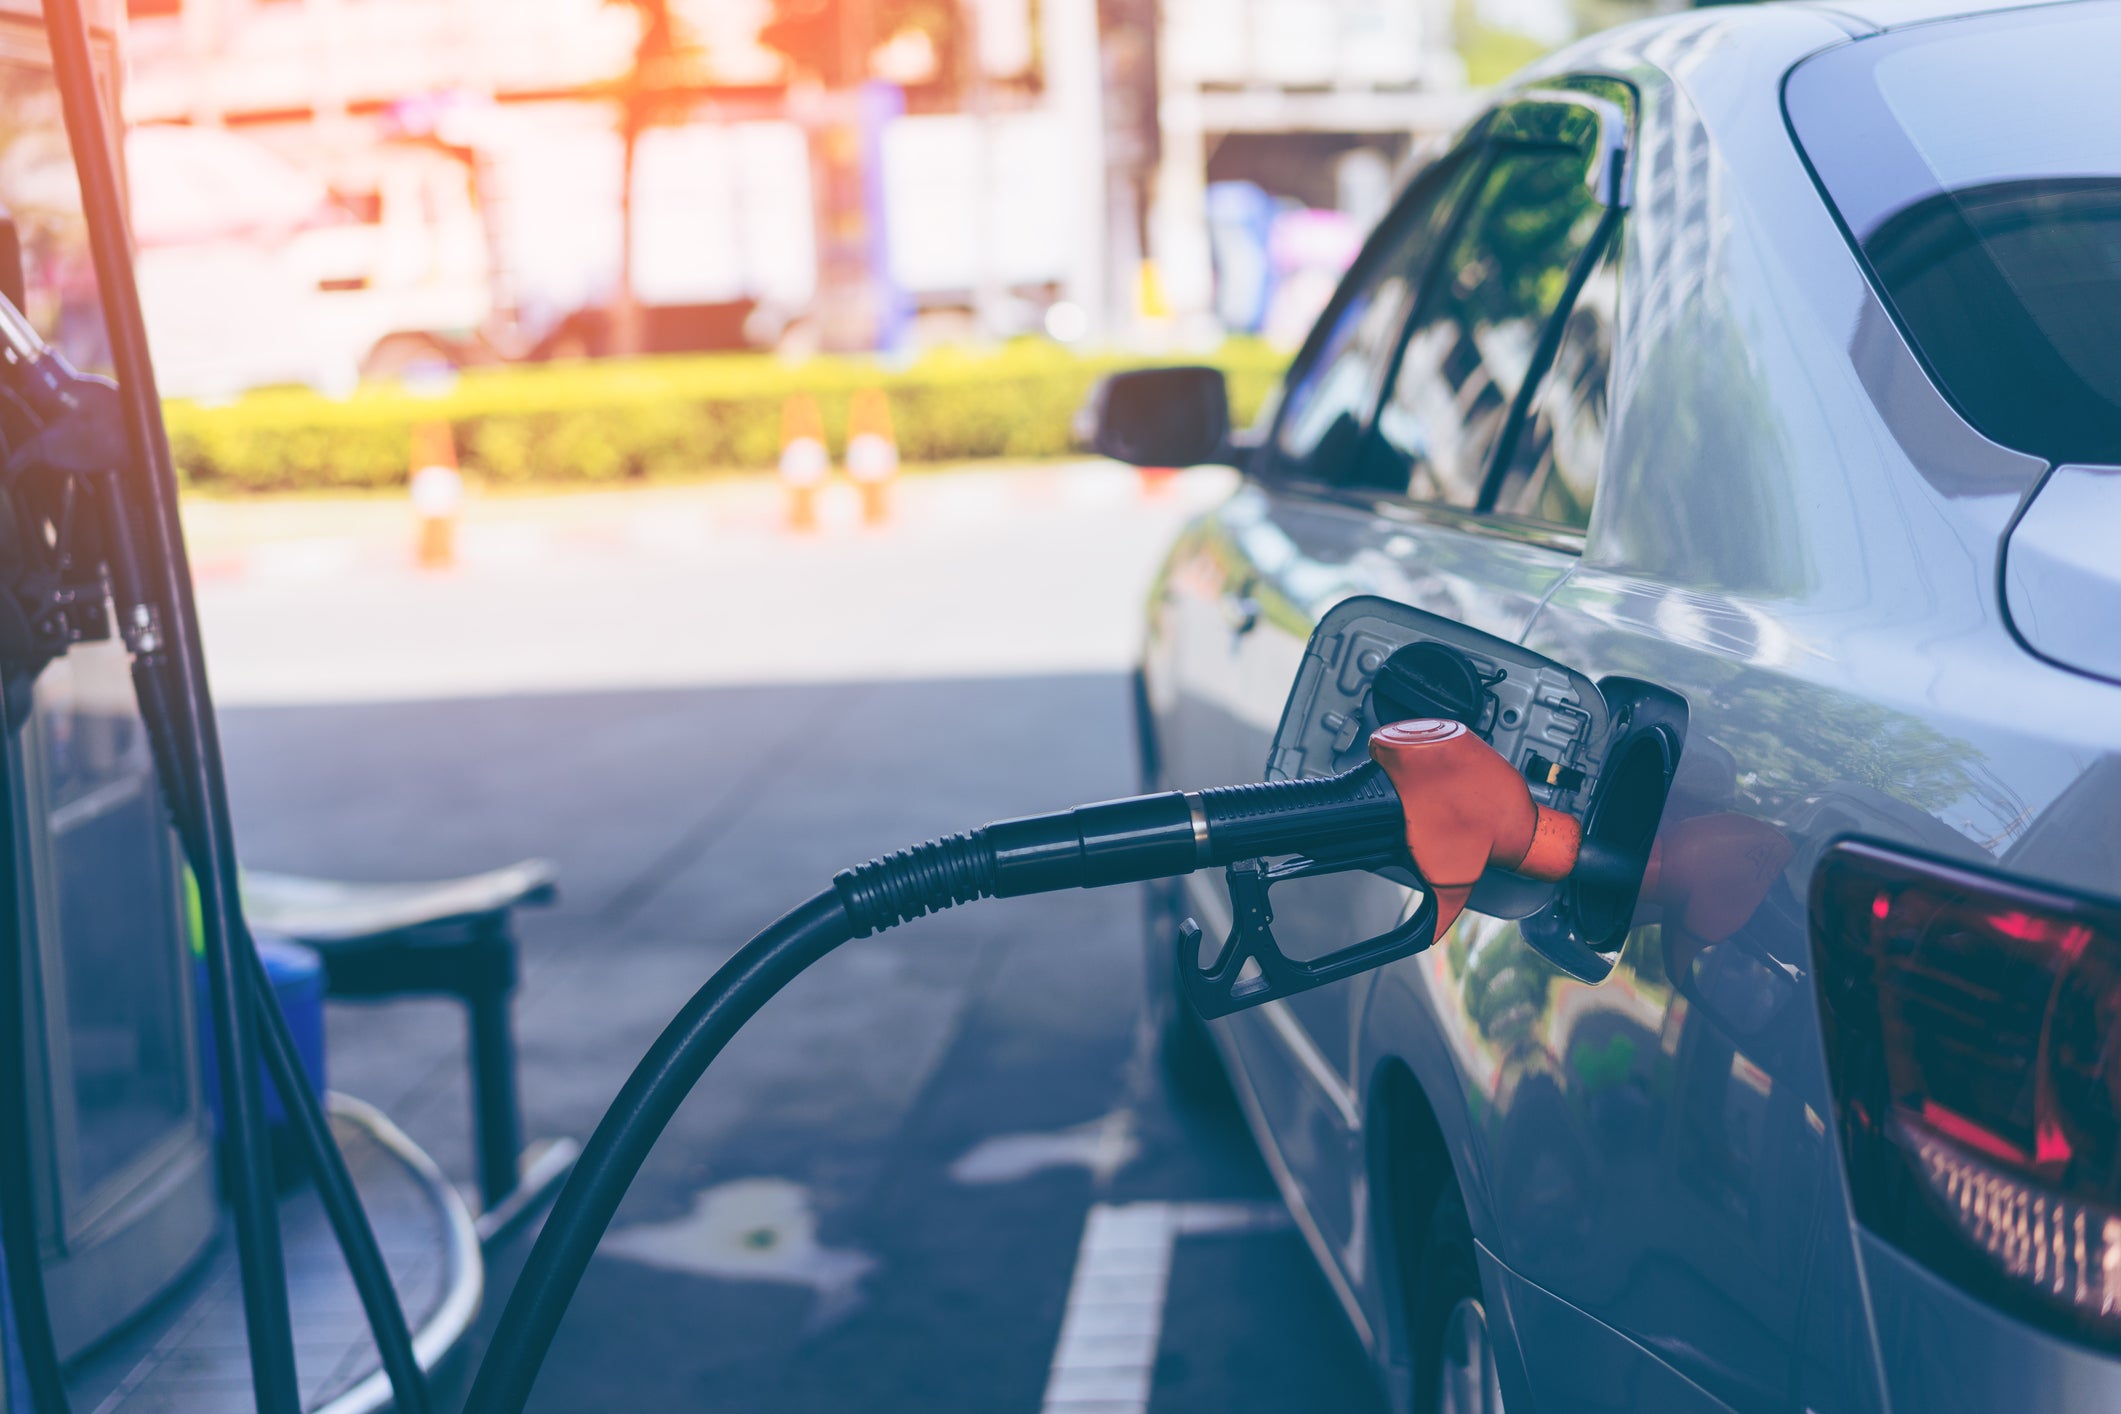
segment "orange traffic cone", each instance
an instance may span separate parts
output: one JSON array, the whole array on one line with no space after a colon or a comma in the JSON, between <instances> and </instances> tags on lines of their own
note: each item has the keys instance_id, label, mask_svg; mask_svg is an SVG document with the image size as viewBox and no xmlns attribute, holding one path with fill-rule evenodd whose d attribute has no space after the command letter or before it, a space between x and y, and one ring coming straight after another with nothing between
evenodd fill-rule
<instances>
[{"instance_id":1,"label":"orange traffic cone","mask_svg":"<svg viewBox=\"0 0 2121 1414\"><path fill-rule=\"evenodd\" d=\"M1160 499L1171 492L1179 473L1180 468L1142 466L1137 468L1138 484L1143 497L1150 500Z\"/></svg>"},{"instance_id":2,"label":"orange traffic cone","mask_svg":"<svg viewBox=\"0 0 2121 1414\"><path fill-rule=\"evenodd\" d=\"M846 464L849 476L861 490L864 522L874 525L882 523L888 516L891 484L900 465L888 402L881 388L867 387L857 390L850 404Z\"/></svg>"},{"instance_id":3,"label":"orange traffic cone","mask_svg":"<svg viewBox=\"0 0 2121 1414\"><path fill-rule=\"evenodd\" d=\"M449 568L455 563L455 531L461 509L462 485L450 426L444 421L417 423L412 430L409 463L409 485L418 525L415 561L424 568Z\"/></svg>"},{"instance_id":4,"label":"orange traffic cone","mask_svg":"<svg viewBox=\"0 0 2121 1414\"><path fill-rule=\"evenodd\" d=\"M783 406L779 476L789 495L789 522L793 529L806 530L817 525L817 492L831 470L821 415L816 399L807 393L790 394Z\"/></svg>"}]
</instances>

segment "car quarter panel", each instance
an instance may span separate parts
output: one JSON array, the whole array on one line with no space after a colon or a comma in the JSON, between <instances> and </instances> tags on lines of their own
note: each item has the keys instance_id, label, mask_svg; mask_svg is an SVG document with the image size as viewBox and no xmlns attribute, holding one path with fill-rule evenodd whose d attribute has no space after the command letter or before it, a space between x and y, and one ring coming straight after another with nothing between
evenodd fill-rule
<instances>
[{"instance_id":1,"label":"car quarter panel","mask_svg":"<svg viewBox=\"0 0 2121 1414\"><path fill-rule=\"evenodd\" d=\"M1638 1414L1643 1410L1664 1414L1726 1414L1728 1406L1581 1311L1507 1269L1483 1248L1478 1255L1483 1291L1490 1305L1491 1321L1516 1335L1516 1350L1500 1351L1499 1373L1508 1409L1570 1410L1575 1414ZM1524 1358L1527 1350L1537 1352L1536 1358Z\"/></svg>"},{"instance_id":2,"label":"car quarter panel","mask_svg":"<svg viewBox=\"0 0 2121 1414\"><path fill-rule=\"evenodd\" d=\"M1876 1296L1875 1318L1883 1347L1893 1353L1892 1390L1896 1408L1931 1414L1980 1414L1996 1410L2106 1410L2121 1408L2121 1368L2115 1360L2014 1321L1998 1319L1993 1311L1921 1267L1887 1243L1865 1233L1860 1243Z\"/></svg>"},{"instance_id":3,"label":"car quarter panel","mask_svg":"<svg viewBox=\"0 0 2121 1414\"><path fill-rule=\"evenodd\" d=\"M1376 594L1420 607L1515 640L1575 560L1551 547L1466 532L1462 519L1371 501L1342 502L1310 490L1269 488L1250 483L1188 531L1168 563L1155 596L1147 676L1166 776L1189 786L1258 779L1308 635L1327 608L1354 594ZM1354 1035L1371 979L1360 978L1237 1014L1214 1026L1240 1089L1258 1110L1263 1143L1346 1296L1370 1279L1367 1241L1360 1218L1364 1173ZM1276 930L1288 947L1313 954L1388 930L1411 906L1412 892L1374 875L1342 875L1276 890ZM1209 934L1220 942L1231 920L1222 876L1210 870L1189 879L1189 902Z\"/></svg>"},{"instance_id":4,"label":"car quarter panel","mask_svg":"<svg viewBox=\"0 0 2121 1414\"><path fill-rule=\"evenodd\" d=\"M1679 691L1690 704L1689 742L1660 837L1712 816L1735 822L1761 896L1749 917L1712 935L1646 909L1607 978L1585 985L1550 967L1510 923L1470 914L1430 952L1314 998L1354 1025L1346 1050L1256 1013L1217 1029L1279 1178L1327 1267L1361 1327L1389 1357L1396 1321L1355 1135L1374 1079L1396 1062L1413 1070L1436 1113L1501 1305L1496 1330L1511 1406L1580 1408L1589 1391L1528 1377L1519 1345L1567 1328L1570 1347L1602 1351L1604 1388L1684 1390L1740 1410L1921 1408L1937 1386L1919 1321L1887 1315L1929 1309L1857 1230L1847 1203L1818 1028L1805 908L1813 864L1833 841L1856 834L2111 896L2121 871L2120 691L2039 663L2011 639L1998 602L1999 543L2045 468L1979 438L1940 399L1870 289L1789 138L1779 103L1783 74L1851 29L1831 12L1747 7L1632 26L1555 57L1525 81L1590 70L1630 79L1643 98L1605 473L1580 567L1522 545L1495 562L1461 559L1463 547L1508 545L1436 514L1248 486L1181 543L1153 608L1149 683L1171 780L1206 783L1255 775L1308 626L1347 593L1379 593L1503 633L1590 675L1639 677ZM1194 899L1212 930L1228 924L1216 879ZM2102 1380L2115 1362L2077 1351L2078 1378ZM1249 615L1275 632L1235 631Z\"/></svg>"},{"instance_id":5,"label":"car quarter panel","mask_svg":"<svg viewBox=\"0 0 2121 1414\"><path fill-rule=\"evenodd\" d=\"M1476 1233L1503 1266L1737 1409L1874 1410L1920 1357L1896 1326L1880 1359L1864 1293L1869 1280L1844 1194L1814 1001L1805 906L1813 864L1832 840L1856 833L2110 895L2121 872L2121 841L2082 823L2121 803L2121 771L2108 769L2121 693L2036 662L2010 639L1996 595L1999 540L2043 467L1974 435L1937 396L1872 293L1790 142L1779 109L1780 74L1837 34L1815 15L1752 11L1622 33L1591 58L1637 83L1643 102L1606 467L1583 564L1558 587L1526 633L1527 645L1592 676L1636 676L1680 691L1691 708L1687 748L1660 836L1712 814L1737 818L1765 892L1749 919L1719 938L1646 914L1605 981L1591 986L1560 974L1503 921L1470 916L1430 953L1387 969L1363 1035L1369 1064L1400 1055L1417 1069L1455 1153Z\"/></svg>"}]
</instances>

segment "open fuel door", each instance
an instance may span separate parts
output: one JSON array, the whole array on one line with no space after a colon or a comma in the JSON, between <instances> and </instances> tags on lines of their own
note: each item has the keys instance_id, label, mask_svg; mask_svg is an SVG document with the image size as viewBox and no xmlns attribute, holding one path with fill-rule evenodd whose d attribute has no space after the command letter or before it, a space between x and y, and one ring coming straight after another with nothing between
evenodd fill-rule
<instances>
[{"instance_id":1,"label":"open fuel door","mask_svg":"<svg viewBox=\"0 0 2121 1414\"><path fill-rule=\"evenodd\" d=\"M1338 776L1370 761L1372 735L1387 724L1427 719L1458 724L1484 742L1521 780L1536 809L1565 816L1582 830L1581 865L1560 880L1493 866L1482 872L1462 904L1477 912L1520 920L1527 941L1569 974L1595 982L1609 969L1630 917L1684 736L1685 704L1668 692L1622 678L1599 684L1537 653L1422 610L1365 595L1344 601L1324 616L1308 642L1264 769L1268 781ZM1205 1017L1228 1014L1364 972L1423 950L1437 940L1437 895L1405 849L1240 862L1227 869L1233 917L1228 938L1203 962L1198 924L1182 930L1180 976L1192 1003ZM1398 927L1312 958L1292 957L1275 936L1271 890L1279 884L1355 870L1378 872L1424 893Z\"/></svg>"}]
</instances>

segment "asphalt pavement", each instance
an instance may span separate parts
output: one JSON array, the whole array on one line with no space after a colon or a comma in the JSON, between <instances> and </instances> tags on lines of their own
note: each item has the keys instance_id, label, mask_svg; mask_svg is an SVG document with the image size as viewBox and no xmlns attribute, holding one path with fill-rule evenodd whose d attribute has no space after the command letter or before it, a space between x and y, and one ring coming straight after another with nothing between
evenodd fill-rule
<instances>
[{"instance_id":1,"label":"asphalt pavement","mask_svg":"<svg viewBox=\"0 0 2121 1414\"><path fill-rule=\"evenodd\" d=\"M244 857L252 866L356 879L433 878L539 855L558 864L562 901L521 918L525 970L517 1006L528 1130L585 1137L639 1053L689 993L748 935L848 863L946 830L1134 789L1126 668L1158 547L1220 485L1201 480L1147 494L1103 467L935 483L903 498L897 524L791 536L755 491L586 499L524 513L534 547L439 574L410 569L389 513L228 509L202 538L201 595ZM624 1205L554 1347L536 1409L1155 1411L1378 1410L1363 1355L1284 1215L1232 1104L1176 1100L1144 1044L1140 895L1125 889L983 903L848 946L798 981L737 1040L680 1113ZM383 1106L461 1182L471 1175L461 1020L441 1002L331 1009L330 1084ZM496 1254L489 1323L527 1242Z\"/></svg>"}]
</instances>

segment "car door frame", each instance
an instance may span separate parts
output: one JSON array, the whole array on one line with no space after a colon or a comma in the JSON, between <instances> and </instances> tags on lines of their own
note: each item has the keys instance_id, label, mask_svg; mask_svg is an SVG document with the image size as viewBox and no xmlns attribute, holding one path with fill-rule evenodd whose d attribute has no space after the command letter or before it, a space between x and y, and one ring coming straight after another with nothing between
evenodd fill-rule
<instances>
[{"instance_id":1,"label":"car door frame","mask_svg":"<svg viewBox=\"0 0 2121 1414\"><path fill-rule=\"evenodd\" d=\"M1248 479L1269 498L1298 498L1395 523L1470 534L1569 556L1545 592L1565 581L1585 544L1582 531L1493 513L1492 507L1510 458L1587 277L1615 246L1626 203L1635 110L1562 85L1585 78L1627 86L1605 75L1573 75L1508 98L1474 120L1451 149L1416 178L1372 237L1305 341L1282 388L1293 388L1314 369L1340 316L1374 276L1381 251L1404 232L1412 208L1473 161L1487 168L1508 142L1496 142L1496 128L1506 128L1530 106L1551 107L1557 99L1599 115L1592 180L1607 182L1604 217L1574 262L1561 297L1544 322L1532 360L1489 457L1475 504L1461 507L1368 488L1274 474L1280 438L1289 410L1286 392L1280 393L1247 471ZM1354 1228L1332 1243L1303 1209L1304 1201L1281 1142L1253 1085L1234 1028L1217 1027L1218 1041L1278 1183L1359 1330L1370 1335L1353 1288L1363 1281L1365 1149L1361 1132L1364 1095L1358 1055L1370 978L1347 995L1351 1037L1344 1055L1330 1055L1290 1016L1275 1017L1269 1027L1292 1063L1325 1089L1321 1066L1334 1077L1331 1101L1350 1123L1346 1161ZM1394 338L1393 349L1365 396L1364 437L1372 436L1412 334L1432 305L1445 259L1462 240L1466 222L1477 209L1478 174L1449 214ZM1538 610L1534 601L1514 628L1520 636Z\"/></svg>"},{"instance_id":2,"label":"car door frame","mask_svg":"<svg viewBox=\"0 0 2121 1414\"><path fill-rule=\"evenodd\" d=\"M1510 458L1564 334L1568 317L1602 258L1618 250L1622 222L1632 205L1639 99L1630 80L1590 71L1576 71L1511 94L1470 121L1444 154L1416 177L1372 235L1300 347L1268 410L1271 416L1245 469L1246 476L1270 487L1293 489L1367 510L1398 509L1473 531L1505 535L1581 555L1586 533L1492 511ZM1545 324L1503 427L1490 451L1475 503L1465 507L1381 489L1272 474L1272 457L1286 418L1284 389L1308 373L1331 329L1406 220L1405 208L1468 160L1490 167L1498 149L1513 146L1564 148L1571 145L1536 131L1527 110L1557 106L1580 107L1598 119L1590 181L1602 188L1603 219L1572 265L1565 288ZM1369 391L1364 437L1370 438L1400 370L1414 329L1431 307L1439 264L1462 238L1477 179L1461 197L1425 266L1392 352ZM1593 83L1627 93L1626 104L1574 85Z\"/></svg>"}]
</instances>

